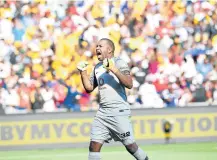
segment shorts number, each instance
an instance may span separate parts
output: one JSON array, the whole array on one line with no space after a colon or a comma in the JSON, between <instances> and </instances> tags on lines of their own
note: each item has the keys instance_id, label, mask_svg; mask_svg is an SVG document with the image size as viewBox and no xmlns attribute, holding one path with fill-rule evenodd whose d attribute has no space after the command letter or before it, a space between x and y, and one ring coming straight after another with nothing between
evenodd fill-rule
<instances>
[{"instance_id":1,"label":"shorts number","mask_svg":"<svg viewBox=\"0 0 217 160\"><path fill-rule=\"evenodd\" d=\"M130 132L128 132L120 134L121 138L124 138L130 136Z\"/></svg>"}]
</instances>

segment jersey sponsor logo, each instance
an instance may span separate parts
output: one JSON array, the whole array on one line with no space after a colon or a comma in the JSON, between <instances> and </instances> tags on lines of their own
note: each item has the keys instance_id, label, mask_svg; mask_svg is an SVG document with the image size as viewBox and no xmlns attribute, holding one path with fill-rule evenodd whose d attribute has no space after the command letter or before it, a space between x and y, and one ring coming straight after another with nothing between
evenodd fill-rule
<instances>
[{"instance_id":1,"label":"jersey sponsor logo","mask_svg":"<svg viewBox=\"0 0 217 160\"><path fill-rule=\"evenodd\" d=\"M130 132L129 131L125 133L121 133L120 136L122 138L129 137L130 136Z\"/></svg>"},{"instance_id":2,"label":"jersey sponsor logo","mask_svg":"<svg viewBox=\"0 0 217 160\"><path fill-rule=\"evenodd\" d=\"M99 78L99 86L103 86L104 84L104 79L103 78Z\"/></svg>"},{"instance_id":3,"label":"jersey sponsor logo","mask_svg":"<svg viewBox=\"0 0 217 160\"><path fill-rule=\"evenodd\" d=\"M103 86L98 88L101 90L107 89L105 88L107 87Z\"/></svg>"}]
</instances>

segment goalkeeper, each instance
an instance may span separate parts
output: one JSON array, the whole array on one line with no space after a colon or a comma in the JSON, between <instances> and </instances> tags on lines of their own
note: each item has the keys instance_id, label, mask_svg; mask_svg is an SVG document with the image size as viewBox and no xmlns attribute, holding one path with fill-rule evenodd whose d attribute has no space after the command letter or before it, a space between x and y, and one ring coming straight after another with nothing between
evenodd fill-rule
<instances>
[{"instance_id":1,"label":"goalkeeper","mask_svg":"<svg viewBox=\"0 0 217 160\"><path fill-rule=\"evenodd\" d=\"M126 148L128 152L132 155L138 160L149 160L146 154L135 142L133 134L132 125L130 118L130 106L127 102L127 97L125 91L125 87L131 89L133 84L132 83L132 79L130 75L130 71L128 65L123 60L119 58L114 56L115 47L113 42L106 38L102 38L97 44L96 48L96 52L99 63L95 67L90 77L87 74L86 69L89 63L85 62L80 62L77 67L80 72L83 85L86 91L89 93L92 92L98 85L100 99L99 108L93 122L91 130L91 138L89 148L89 153L88 160L100 160L100 151L102 146L104 142L108 142L111 140L120 141Z\"/></svg>"}]
</instances>

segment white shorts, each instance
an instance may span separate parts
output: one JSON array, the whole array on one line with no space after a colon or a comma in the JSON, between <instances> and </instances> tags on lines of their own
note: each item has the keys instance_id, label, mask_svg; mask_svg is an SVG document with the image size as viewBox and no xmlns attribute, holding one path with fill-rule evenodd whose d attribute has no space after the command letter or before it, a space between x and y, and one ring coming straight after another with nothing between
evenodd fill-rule
<instances>
[{"instance_id":1,"label":"white shorts","mask_svg":"<svg viewBox=\"0 0 217 160\"><path fill-rule=\"evenodd\" d=\"M112 139L115 141L119 141L123 143L125 145L131 144L135 142L133 134L132 124L129 116L124 116L116 116L102 117L96 116L92 124L91 133L91 141L93 141L101 143L107 142L108 144Z\"/></svg>"}]
</instances>

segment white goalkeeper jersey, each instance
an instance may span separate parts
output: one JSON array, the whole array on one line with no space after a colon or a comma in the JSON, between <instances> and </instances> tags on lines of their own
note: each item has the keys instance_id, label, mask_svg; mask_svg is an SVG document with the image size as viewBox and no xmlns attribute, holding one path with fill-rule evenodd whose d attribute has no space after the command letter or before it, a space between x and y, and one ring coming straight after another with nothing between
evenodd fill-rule
<instances>
[{"instance_id":1,"label":"white goalkeeper jersey","mask_svg":"<svg viewBox=\"0 0 217 160\"><path fill-rule=\"evenodd\" d=\"M98 109L97 115L102 116L109 116L126 115L130 115L130 106L127 101L127 95L126 97L125 87L114 74L110 71L109 72L104 68L103 67L103 63L99 62L95 67L91 75L90 79L92 83L96 86L98 86L99 92L99 111ZM115 63L115 65L122 73L125 72L130 72L130 70L126 62L118 57L114 57L113 59Z\"/></svg>"}]
</instances>

